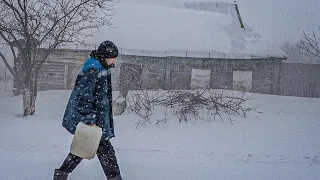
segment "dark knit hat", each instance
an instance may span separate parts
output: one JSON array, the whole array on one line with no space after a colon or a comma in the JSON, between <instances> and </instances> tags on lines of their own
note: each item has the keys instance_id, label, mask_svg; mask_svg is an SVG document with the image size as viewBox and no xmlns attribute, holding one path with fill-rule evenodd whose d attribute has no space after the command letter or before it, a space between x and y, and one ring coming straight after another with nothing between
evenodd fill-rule
<instances>
[{"instance_id":1,"label":"dark knit hat","mask_svg":"<svg viewBox=\"0 0 320 180\"><path fill-rule=\"evenodd\" d=\"M114 58L118 57L118 49L117 47L113 42L109 41L105 41L101 43L98 48L95 52L97 56L104 58Z\"/></svg>"}]
</instances>

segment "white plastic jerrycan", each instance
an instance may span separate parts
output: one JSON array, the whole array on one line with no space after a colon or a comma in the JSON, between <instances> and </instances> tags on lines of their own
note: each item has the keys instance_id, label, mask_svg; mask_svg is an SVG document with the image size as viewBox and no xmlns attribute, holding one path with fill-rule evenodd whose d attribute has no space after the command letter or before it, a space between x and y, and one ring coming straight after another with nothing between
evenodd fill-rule
<instances>
[{"instance_id":1,"label":"white plastic jerrycan","mask_svg":"<svg viewBox=\"0 0 320 180\"><path fill-rule=\"evenodd\" d=\"M79 122L76 129L72 142L70 149L70 151L72 154L85 159L93 159L97 151L102 135L102 130L100 127L96 126L91 126L87 125L82 122Z\"/></svg>"}]
</instances>

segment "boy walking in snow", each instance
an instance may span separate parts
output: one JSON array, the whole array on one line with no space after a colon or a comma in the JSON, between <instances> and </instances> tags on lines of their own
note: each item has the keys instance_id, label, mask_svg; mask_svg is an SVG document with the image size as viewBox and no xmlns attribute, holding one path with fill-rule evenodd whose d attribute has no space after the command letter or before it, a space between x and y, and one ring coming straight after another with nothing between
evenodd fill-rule
<instances>
[{"instance_id":1,"label":"boy walking in snow","mask_svg":"<svg viewBox=\"0 0 320 180\"><path fill-rule=\"evenodd\" d=\"M116 45L110 41L105 41L100 44L97 50L92 52L87 60L84 64L80 73L77 77L76 81L67 106L65 112L62 125L71 133L74 134L77 126L80 121L88 125L95 126L99 126L102 130L103 134L97 151L97 156L108 180L122 180L114 149L109 140L114 136L114 131L112 109L112 96L111 75L110 68L114 66L115 59L118 55L118 49ZM70 153L68 155L59 169L55 169L53 180L67 180L69 173L71 173L82 160L83 159Z\"/></svg>"}]
</instances>

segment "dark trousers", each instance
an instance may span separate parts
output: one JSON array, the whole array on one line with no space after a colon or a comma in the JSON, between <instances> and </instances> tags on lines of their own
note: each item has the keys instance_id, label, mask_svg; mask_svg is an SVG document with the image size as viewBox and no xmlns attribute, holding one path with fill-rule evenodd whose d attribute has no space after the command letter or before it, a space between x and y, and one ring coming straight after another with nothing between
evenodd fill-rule
<instances>
[{"instance_id":1,"label":"dark trousers","mask_svg":"<svg viewBox=\"0 0 320 180\"><path fill-rule=\"evenodd\" d=\"M103 169L105 174L108 179L114 178L116 176L120 174L120 170L117 161L114 149L110 142L111 141L101 141L98 148L97 152L97 156ZM67 157L64 161L62 165L59 169L61 171L67 172L71 173L82 160L82 158L81 158L70 153L69 153Z\"/></svg>"}]
</instances>

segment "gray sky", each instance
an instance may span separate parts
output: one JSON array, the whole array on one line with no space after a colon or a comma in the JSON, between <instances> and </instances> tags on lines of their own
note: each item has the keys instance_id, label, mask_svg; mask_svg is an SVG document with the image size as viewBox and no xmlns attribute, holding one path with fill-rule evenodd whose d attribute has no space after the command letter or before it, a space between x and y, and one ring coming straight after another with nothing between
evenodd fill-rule
<instances>
[{"instance_id":1,"label":"gray sky","mask_svg":"<svg viewBox=\"0 0 320 180\"><path fill-rule=\"evenodd\" d=\"M255 28L259 32L267 38L276 43L287 40L296 41L301 37L303 31L310 32L313 30L317 30L318 26L320 26L320 4L319 0L237 0L240 7L241 14L245 22L246 22Z\"/></svg>"}]
</instances>

